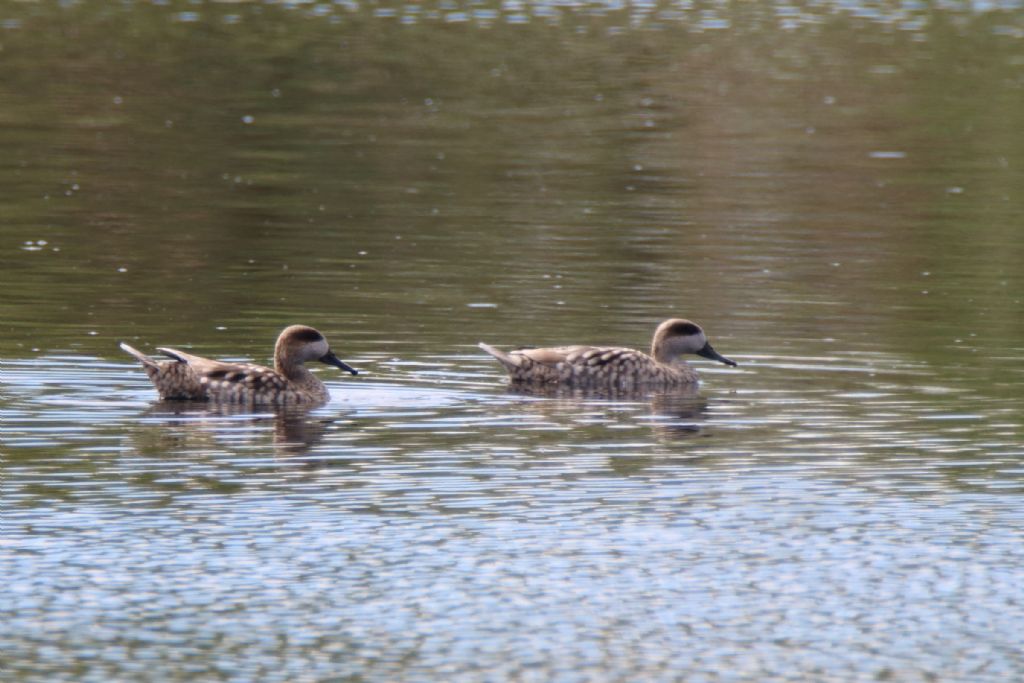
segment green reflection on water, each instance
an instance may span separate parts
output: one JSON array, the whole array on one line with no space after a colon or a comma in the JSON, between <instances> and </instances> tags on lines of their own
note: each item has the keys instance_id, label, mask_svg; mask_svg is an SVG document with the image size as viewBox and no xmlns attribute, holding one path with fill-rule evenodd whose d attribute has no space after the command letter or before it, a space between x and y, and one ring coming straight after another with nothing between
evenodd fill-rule
<instances>
[{"instance_id":1,"label":"green reflection on water","mask_svg":"<svg viewBox=\"0 0 1024 683\"><path fill-rule=\"evenodd\" d=\"M323 327L356 353L395 346L397 355L448 352L483 339L510 344L575 340L645 345L655 322L671 314L701 320L731 353L827 354L836 349L906 354L937 365L965 366L984 380L1006 372L991 361L1013 355L1021 335L1021 188L1024 49L1013 12L968 14L887 7L835 13L819 7L658 7L616 11L531 5L490 15L454 5L385 8L242 4L93 6L40 3L7 7L3 47L0 184L3 188L4 357L65 350L113 357L120 337L148 343L192 343L211 353L265 357L278 328L297 320Z\"/></svg>"}]
</instances>

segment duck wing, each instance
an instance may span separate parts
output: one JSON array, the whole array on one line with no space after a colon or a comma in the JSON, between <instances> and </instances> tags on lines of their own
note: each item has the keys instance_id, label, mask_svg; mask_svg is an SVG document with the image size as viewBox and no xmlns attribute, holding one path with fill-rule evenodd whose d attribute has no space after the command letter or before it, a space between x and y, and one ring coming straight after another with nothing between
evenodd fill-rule
<instances>
[{"instance_id":1,"label":"duck wing","mask_svg":"<svg viewBox=\"0 0 1024 683\"><path fill-rule=\"evenodd\" d=\"M568 362L572 363L588 350L596 347L592 347L575 345L575 346L556 347L525 349L521 349L511 352L529 359L534 362L549 366L555 366L561 363Z\"/></svg>"},{"instance_id":2,"label":"duck wing","mask_svg":"<svg viewBox=\"0 0 1024 683\"><path fill-rule=\"evenodd\" d=\"M634 349L619 347L604 347L577 345L564 347L532 349L526 349L513 353L519 353L538 363L551 366L555 366L563 363L577 367L585 366L592 368L629 363L642 363L650 360L647 355Z\"/></svg>"},{"instance_id":3,"label":"duck wing","mask_svg":"<svg viewBox=\"0 0 1024 683\"><path fill-rule=\"evenodd\" d=\"M166 364L172 367L181 368L180 372L192 378L195 385L199 387L203 398L232 402L250 402L261 396L276 396L287 388L287 380L273 369L256 364L215 360L191 354L173 348L161 347L156 350L178 362Z\"/></svg>"},{"instance_id":4,"label":"duck wing","mask_svg":"<svg viewBox=\"0 0 1024 683\"><path fill-rule=\"evenodd\" d=\"M175 349L167 347L158 347L157 351L168 357L188 366L199 377L211 375L223 376L243 373L260 371L273 372L270 368L250 363L223 361L211 359L191 354Z\"/></svg>"},{"instance_id":5,"label":"duck wing","mask_svg":"<svg viewBox=\"0 0 1024 683\"><path fill-rule=\"evenodd\" d=\"M589 347L576 346L544 348L523 348L505 352L481 341L478 346L500 362L514 377L526 373L543 373L548 369L553 369L567 360L573 352Z\"/></svg>"}]
</instances>

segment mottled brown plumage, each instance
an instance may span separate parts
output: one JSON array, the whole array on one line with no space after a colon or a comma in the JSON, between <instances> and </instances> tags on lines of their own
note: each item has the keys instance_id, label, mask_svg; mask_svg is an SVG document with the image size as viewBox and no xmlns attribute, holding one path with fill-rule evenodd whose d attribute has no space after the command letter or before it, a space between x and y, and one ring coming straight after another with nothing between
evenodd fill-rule
<instances>
[{"instance_id":1,"label":"mottled brown plumage","mask_svg":"<svg viewBox=\"0 0 1024 683\"><path fill-rule=\"evenodd\" d=\"M698 373L679 357L684 354L691 353L735 366L736 363L718 354L708 342L702 329L690 320L670 319L662 323L655 332L650 355L633 349L617 347L572 346L532 349L522 349L504 352L481 342L479 346L502 363L514 383L562 384L577 387L614 387L620 389L631 389L637 387L667 387L698 383Z\"/></svg>"},{"instance_id":2,"label":"mottled brown plumage","mask_svg":"<svg viewBox=\"0 0 1024 683\"><path fill-rule=\"evenodd\" d=\"M330 399L326 387L304 365L305 361L318 360L357 375L355 370L336 357L321 333L308 326L294 325L282 331L276 342L273 369L255 364L218 361L163 347L156 349L172 360L155 361L125 343L120 344L121 348L138 359L163 399L208 400L227 403L266 404L322 403Z\"/></svg>"}]
</instances>

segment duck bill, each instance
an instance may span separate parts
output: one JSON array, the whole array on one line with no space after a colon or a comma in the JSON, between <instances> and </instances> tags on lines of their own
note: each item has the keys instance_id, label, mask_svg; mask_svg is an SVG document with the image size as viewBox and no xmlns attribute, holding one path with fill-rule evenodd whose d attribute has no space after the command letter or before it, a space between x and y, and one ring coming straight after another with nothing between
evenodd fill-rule
<instances>
[{"instance_id":1,"label":"duck bill","mask_svg":"<svg viewBox=\"0 0 1024 683\"><path fill-rule=\"evenodd\" d=\"M318 359L319 361L336 367L351 373L353 375L357 375L358 371L341 360L332 352L328 350L328 353Z\"/></svg>"},{"instance_id":2,"label":"duck bill","mask_svg":"<svg viewBox=\"0 0 1024 683\"><path fill-rule=\"evenodd\" d=\"M699 356L710 359L715 360L730 366L737 366L736 362L721 355L707 342L700 350L696 352Z\"/></svg>"}]
</instances>

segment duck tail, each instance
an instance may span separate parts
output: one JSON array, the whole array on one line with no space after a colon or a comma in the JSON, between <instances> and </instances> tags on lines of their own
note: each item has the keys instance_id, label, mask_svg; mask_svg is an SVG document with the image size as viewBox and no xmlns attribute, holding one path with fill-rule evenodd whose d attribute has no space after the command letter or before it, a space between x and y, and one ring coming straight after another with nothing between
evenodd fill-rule
<instances>
[{"instance_id":1,"label":"duck tail","mask_svg":"<svg viewBox=\"0 0 1024 683\"><path fill-rule=\"evenodd\" d=\"M147 356L133 347L124 342L120 342L119 347L124 351L131 355L141 362L146 367L157 367L157 363Z\"/></svg>"},{"instance_id":2,"label":"duck tail","mask_svg":"<svg viewBox=\"0 0 1024 683\"><path fill-rule=\"evenodd\" d=\"M477 343L481 349L499 361L507 368L511 370L520 368L520 359L493 347L483 342Z\"/></svg>"},{"instance_id":3,"label":"duck tail","mask_svg":"<svg viewBox=\"0 0 1024 683\"><path fill-rule=\"evenodd\" d=\"M189 364L189 355L175 349L164 347L157 347L157 351L166 356L178 362Z\"/></svg>"}]
</instances>

